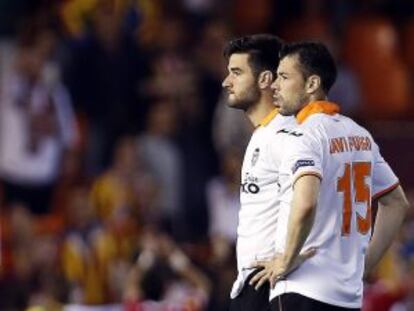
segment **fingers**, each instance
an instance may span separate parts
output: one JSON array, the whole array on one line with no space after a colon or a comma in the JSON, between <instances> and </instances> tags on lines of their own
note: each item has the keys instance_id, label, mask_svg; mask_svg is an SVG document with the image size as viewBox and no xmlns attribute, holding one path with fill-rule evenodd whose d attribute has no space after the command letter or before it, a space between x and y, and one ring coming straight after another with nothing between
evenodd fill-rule
<instances>
[{"instance_id":1,"label":"fingers","mask_svg":"<svg viewBox=\"0 0 414 311\"><path fill-rule=\"evenodd\" d=\"M266 272L257 282L256 287L255 285L255 290L258 290L263 284L269 280L270 276L270 274Z\"/></svg>"},{"instance_id":2,"label":"fingers","mask_svg":"<svg viewBox=\"0 0 414 311\"><path fill-rule=\"evenodd\" d=\"M265 269L259 272L253 277L252 278L249 283L249 284L253 286L256 282L257 282L268 273L267 272Z\"/></svg>"},{"instance_id":3,"label":"fingers","mask_svg":"<svg viewBox=\"0 0 414 311\"><path fill-rule=\"evenodd\" d=\"M275 285L277 281L278 276L276 274L272 274L269 281L270 281L270 287L273 288L274 288Z\"/></svg>"},{"instance_id":4,"label":"fingers","mask_svg":"<svg viewBox=\"0 0 414 311\"><path fill-rule=\"evenodd\" d=\"M270 278L270 284L271 288L274 288L277 282L283 278L282 275L279 275L274 273Z\"/></svg>"},{"instance_id":5,"label":"fingers","mask_svg":"<svg viewBox=\"0 0 414 311\"><path fill-rule=\"evenodd\" d=\"M250 280L249 284L253 286L256 284L255 287L256 291L268 280L272 289L275 286L277 282L285 276L299 267L303 262L312 257L316 254L317 248L313 247L308 249L300 254L296 259L292 266L286 271L285 269L282 270L278 265L278 259L282 257L279 253L274 257L272 261L257 261L252 264L249 268L264 268L259 272Z\"/></svg>"}]
</instances>

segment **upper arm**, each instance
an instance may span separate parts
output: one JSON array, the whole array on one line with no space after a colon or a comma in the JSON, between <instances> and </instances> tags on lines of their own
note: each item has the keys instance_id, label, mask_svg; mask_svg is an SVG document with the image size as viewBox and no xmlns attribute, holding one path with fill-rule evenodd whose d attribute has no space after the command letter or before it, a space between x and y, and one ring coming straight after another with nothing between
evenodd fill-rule
<instances>
[{"instance_id":1,"label":"upper arm","mask_svg":"<svg viewBox=\"0 0 414 311\"><path fill-rule=\"evenodd\" d=\"M309 132L305 129L295 129L296 135L287 135L287 142L281 166L282 177L286 178L287 184L293 189L292 208L308 211L315 208L319 194L319 189L323 173L322 163L323 161L322 143L315 132Z\"/></svg>"},{"instance_id":2,"label":"upper arm","mask_svg":"<svg viewBox=\"0 0 414 311\"><path fill-rule=\"evenodd\" d=\"M295 206L299 206L304 209L308 209L312 210L316 207L318 200L320 188L321 181L319 177L312 175L305 175L298 178L293 186L294 186L294 190L293 201Z\"/></svg>"},{"instance_id":3,"label":"upper arm","mask_svg":"<svg viewBox=\"0 0 414 311\"><path fill-rule=\"evenodd\" d=\"M322 144L316 136L316 133L310 133L305 131L299 136L289 136L289 143L283 162L284 170L289 172L292 177L292 184L295 184L297 180L304 176L308 176L311 175L322 180L323 174L322 164L323 160L323 151Z\"/></svg>"},{"instance_id":4,"label":"upper arm","mask_svg":"<svg viewBox=\"0 0 414 311\"><path fill-rule=\"evenodd\" d=\"M409 204L407 199L401 186L397 186L395 189L381 196L378 200L379 205L381 206L393 208L399 208L405 210L409 207Z\"/></svg>"}]
</instances>

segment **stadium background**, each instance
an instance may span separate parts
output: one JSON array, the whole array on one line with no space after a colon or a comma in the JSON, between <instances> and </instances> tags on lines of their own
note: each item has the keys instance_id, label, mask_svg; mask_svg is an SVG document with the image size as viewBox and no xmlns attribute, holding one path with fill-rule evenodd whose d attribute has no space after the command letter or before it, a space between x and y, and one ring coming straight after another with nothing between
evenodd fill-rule
<instances>
[{"instance_id":1,"label":"stadium background","mask_svg":"<svg viewBox=\"0 0 414 311\"><path fill-rule=\"evenodd\" d=\"M343 111L371 130L385 157L395 170L412 202L414 197L414 79L414 2L410 0L86 0L48 1L2 0L0 5L0 119L1 240L0 310L82 310L82 306L102 310L226 310L229 290L235 273L234 248L238 204L239 172L244 147L251 131L242 113L227 109L221 87L226 68L221 49L228 39L241 34L264 32L276 34L286 40L311 39L324 41L336 56L339 66L339 78L329 97L340 103ZM414 310L414 215L411 211L398 238L376 272L368 279L363 311Z\"/></svg>"}]
</instances>

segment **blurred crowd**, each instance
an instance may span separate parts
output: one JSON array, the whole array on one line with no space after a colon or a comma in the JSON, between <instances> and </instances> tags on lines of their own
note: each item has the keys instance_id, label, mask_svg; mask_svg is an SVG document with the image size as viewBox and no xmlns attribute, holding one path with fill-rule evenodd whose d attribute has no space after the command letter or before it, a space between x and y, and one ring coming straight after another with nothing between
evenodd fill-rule
<instances>
[{"instance_id":1,"label":"blurred crowd","mask_svg":"<svg viewBox=\"0 0 414 311\"><path fill-rule=\"evenodd\" d=\"M103 306L118 305L124 310L227 310L230 290L236 271L234 251L239 203L240 168L245 146L252 130L242 112L229 110L220 84L227 70L221 50L228 39L242 34L262 32L274 33L286 40L312 39L326 42L337 57L340 76L329 97L341 104L342 111L370 128L414 202L413 158L414 78L414 3L409 0L228 0L98 0L26 1L3 1L0 16L0 185L1 215L0 310L76 310L75 305ZM414 310L414 212L411 212L399 237L376 272L367 282L364 311Z\"/></svg>"}]
</instances>

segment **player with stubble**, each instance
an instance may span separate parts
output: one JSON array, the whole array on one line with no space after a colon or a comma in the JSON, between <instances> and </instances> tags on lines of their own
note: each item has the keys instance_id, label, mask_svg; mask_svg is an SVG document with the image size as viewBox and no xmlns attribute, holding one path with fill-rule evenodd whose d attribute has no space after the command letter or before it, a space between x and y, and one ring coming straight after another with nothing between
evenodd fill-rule
<instances>
[{"instance_id":1,"label":"player with stubble","mask_svg":"<svg viewBox=\"0 0 414 311\"><path fill-rule=\"evenodd\" d=\"M240 204L237 245L237 257L238 275L232 289L230 311L269 310L269 282L257 290L249 284L250 279L261 270L251 266L258 260L272 259L276 255L275 248L275 237L279 207L279 165L283 148L278 142L277 132L283 128L290 128L296 124L294 117L279 114L273 103L273 93L271 86L276 76L278 53L282 46L281 40L275 36L263 34L257 34L236 39L229 42L224 50L224 55L227 61L228 74L222 84L228 95L228 105L233 108L243 110L254 128L251 138L246 150L242 166L241 177ZM298 264L314 254L311 250L297 257L295 263Z\"/></svg>"},{"instance_id":2,"label":"player with stubble","mask_svg":"<svg viewBox=\"0 0 414 311\"><path fill-rule=\"evenodd\" d=\"M284 151L279 174L281 204L276 232L276 253L280 255L271 260L256 262L256 267L263 269L249 281L257 288L271 282L271 310L297 311L360 310L362 304L363 286L363 276L369 274L380 260L392 242L400 228L409 205L397 177L382 157L377 146L369 132L349 118L339 113L340 106L328 100L327 95L336 78L336 65L327 48L321 43L303 42L285 45L280 52L280 61L277 71L277 78L273 84L275 104L279 107L279 113L288 116L295 116L298 125L295 129L280 131L279 135L284 137ZM305 249L317 249L316 254L292 270L299 253ZM378 210L374 227L372 228L372 199L378 199Z\"/></svg>"}]
</instances>

